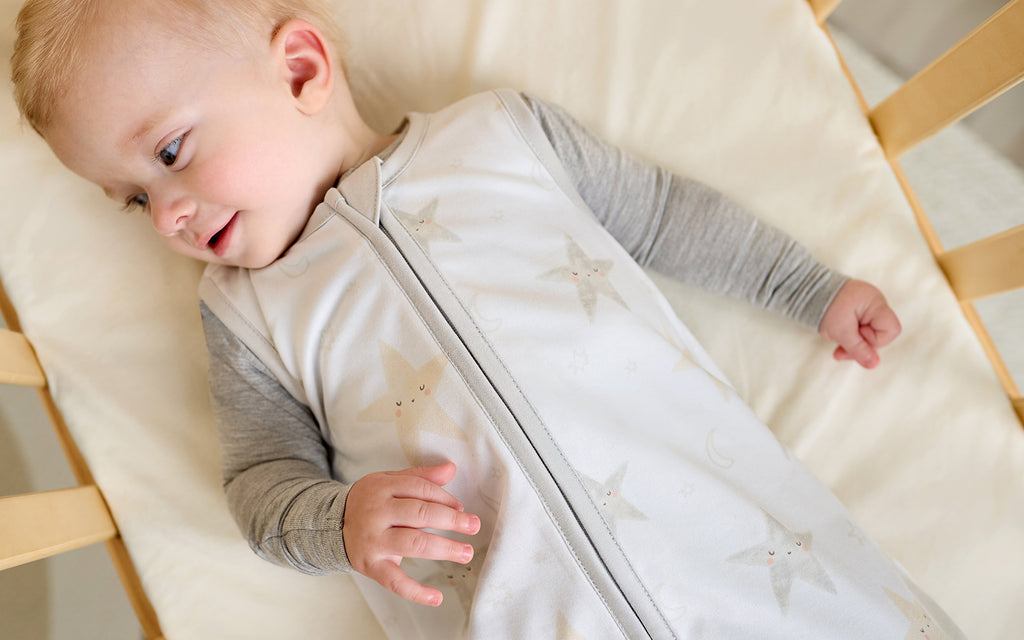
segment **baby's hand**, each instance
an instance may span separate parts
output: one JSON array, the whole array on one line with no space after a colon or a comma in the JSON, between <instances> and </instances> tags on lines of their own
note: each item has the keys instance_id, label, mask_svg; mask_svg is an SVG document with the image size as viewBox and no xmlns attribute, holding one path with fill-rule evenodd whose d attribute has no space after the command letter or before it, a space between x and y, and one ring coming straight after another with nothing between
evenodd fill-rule
<instances>
[{"instance_id":1,"label":"baby's hand","mask_svg":"<svg viewBox=\"0 0 1024 640\"><path fill-rule=\"evenodd\" d=\"M901 325L894 311L890 308L881 292L871 284L858 280L849 280L841 288L826 311L819 327L819 333L826 338L839 344L833 354L836 360L855 360L862 366L869 369L875 367L879 362L878 349L891 343L901 332Z\"/></svg>"},{"instance_id":2,"label":"baby's hand","mask_svg":"<svg viewBox=\"0 0 1024 640\"><path fill-rule=\"evenodd\" d=\"M468 563L473 557L473 546L420 530L426 528L473 534L481 530L479 517L464 512L461 502L440 487L451 481L455 474L455 465L451 462L437 466L413 468L395 472L380 472L367 475L352 485L347 498L342 532L347 554L354 569L404 598L417 603L433 606L439 606L443 597L439 590L422 585L408 575L400 566L402 559L408 557Z\"/></svg>"}]
</instances>

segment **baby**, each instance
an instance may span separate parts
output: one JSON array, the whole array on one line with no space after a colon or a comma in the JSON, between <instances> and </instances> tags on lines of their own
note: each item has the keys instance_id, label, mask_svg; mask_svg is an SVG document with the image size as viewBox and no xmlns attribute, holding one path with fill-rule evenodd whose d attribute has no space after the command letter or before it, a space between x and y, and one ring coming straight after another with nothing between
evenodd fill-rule
<instances>
[{"instance_id":1,"label":"baby","mask_svg":"<svg viewBox=\"0 0 1024 640\"><path fill-rule=\"evenodd\" d=\"M126 207L143 211L170 249L211 264L203 281L203 316L210 353L211 390L222 433L226 493L233 513L257 554L308 573L355 570L411 602L440 606L443 591L409 575L401 564L406 557L468 564L474 557L473 536L494 536L504 500L472 481L474 511L494 511L482 519L444 487L455 484L456 465L427 439L460 445L477 442L468 418L443 404L445 379L458 357L411 359L385 337L365 335L350 342L369 344L366 358L347 350L325 365L322 351L343 338L349 318L389 323L389 304L348 297L367 288L360 275L340 286L334 278L363 259L350 238L313 246L338 211L357 211L350 224L368 237L397 219L419 248L409 263L438 256L481 232L447 223L466 214L442 198L450 190L517 198L502 176L508 163L501 146L492 151L498 178L460 178L461 157L442 167L411 164L425 121L413 115L391 134L371 130L357 111L339 55L341 41L328 11L311 0L201 2L193 0L30 0L20 14L12 74L20 111L65 165ZM879 363L878 351L899 335L900 323L875 286L834 273L789 239L707 187L628 157L593 137L564 111L535 97L505 92L472 99L430 122L504 111L537 135L531 141L564 198L599 222L637 261L690 283L786 313L837 344L833 356L871 368ZM570 282L583 327L595 326L595 310L635 308L634 294L611 285L611 261L591 256L587 247L561 232L531 238L556 246L565 267L542 269L531 278L540 283ZM390 390L406 394L399 400L364 390L359 406L346 406L332 388L349 386L383 361ZM400 209L404 176L437 174L415 212ZM381 424L394 424L400 441L387 456L374 458ZM696 370L711 367L680 346ZM528 197L553 191L522 183ZM302 309L284 319L271 315L281 308ZM624 505L617 517L640 519ZM466 459L484 460L488 445Z\"/></svg>"}]
</instances>

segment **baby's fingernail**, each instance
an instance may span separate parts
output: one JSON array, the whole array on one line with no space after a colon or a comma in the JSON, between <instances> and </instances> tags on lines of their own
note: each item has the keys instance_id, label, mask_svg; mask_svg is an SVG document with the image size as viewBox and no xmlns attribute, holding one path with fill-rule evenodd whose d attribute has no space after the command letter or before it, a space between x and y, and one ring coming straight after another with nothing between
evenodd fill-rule
<instances>
[{"instance_id":1,"label":"baby's fingernail","mask_svg":"<svg viewBox=\"0 0 1024 640\"><path fill-rule=\"evenodd\" d=\"M479 530L481 523L479 517L471 514L465 526L467 531L472 532Z\"/></svg>"},{"instance_id":2,"label":"baby's fingernail","mask_svg":"<svg viewBox=\"0 0 1024 640\"><path fill-rule=\"evenodd\" d=\"M463 550L462 557L462 562L467 563L471 560L474 554L474 548L470 545L466 545Z\"/></svg>"}]
</instances>

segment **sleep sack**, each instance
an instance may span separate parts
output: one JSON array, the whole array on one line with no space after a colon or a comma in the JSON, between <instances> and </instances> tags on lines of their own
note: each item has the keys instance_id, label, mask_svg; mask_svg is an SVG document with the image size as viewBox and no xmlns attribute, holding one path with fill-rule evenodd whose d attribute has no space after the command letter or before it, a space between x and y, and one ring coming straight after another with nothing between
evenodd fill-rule
<instances>
[{"instance_id":1,"label":"sleep sack","mask_svg":"<svg viewBox=\"0 0 1024 640\"><path fill-rule=\"evenodd\" d=\"M388 636L396 639L815 638L954 638L962 635L909 578L864 535L835 497L750 412L641 269L596 221L571 185L532 112L517 93L500 91L472 96L436 113L409 115L407 134L385 162L376 157L347 173L318 207L298 240L281 259L260 271L210 265L199 288L204 302L314 415L331 450L333 475L348 484L371 472L454 461L459 473L446 488L482 519L482 532L469 538L477 554L469 565L417 560L402 562L411 576L444 592L444 604L436 610L407 602L360 575L356 581Z\"/></svg>"}]
</instances>

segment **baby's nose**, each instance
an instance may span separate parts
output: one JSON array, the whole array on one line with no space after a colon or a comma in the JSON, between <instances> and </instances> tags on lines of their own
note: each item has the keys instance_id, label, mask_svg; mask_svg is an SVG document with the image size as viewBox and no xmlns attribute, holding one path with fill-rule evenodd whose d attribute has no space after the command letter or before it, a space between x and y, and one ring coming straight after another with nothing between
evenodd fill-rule
<instances>
[{"instance_id":1,"label":"baby's nose","mask_svg":"<svg viewBox=\"0 0 1024 640\"><path fill-rule=\"evenodd\" d=\"M151 195L150 206L152 223L157 232L164 236L170 236L175 235L186 229L194 211L194 207L187 198L180 198L168 200L156 198Z\"/></svg>"}]
</instances>

